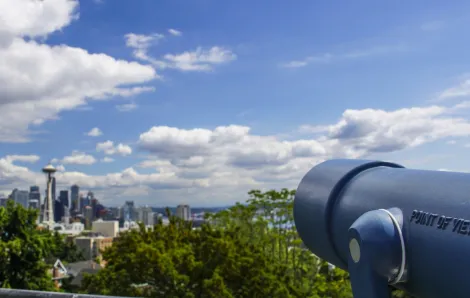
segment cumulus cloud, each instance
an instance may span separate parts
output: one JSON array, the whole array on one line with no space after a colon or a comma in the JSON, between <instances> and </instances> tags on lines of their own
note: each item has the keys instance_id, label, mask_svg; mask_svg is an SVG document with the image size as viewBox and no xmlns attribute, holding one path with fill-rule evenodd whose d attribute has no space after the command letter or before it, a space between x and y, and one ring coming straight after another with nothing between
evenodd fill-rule
<instances>
[{"instance_id":1,"label":"cumulus cloud","mask_svg":"<svg viewBox=\"0 0 470 298\"><path fill-rule=\"evenodd\" d=\"M237 125L220 126L212 129L203 128L185 129L163 126L155 126L140 134L137 144L140 150L149 154L136 164L121 171L104 175L90 175L79 172L57 172L57 182L69 186L76 183L85 188L90 188L109 197L117 198L147 193L158 197L167 204L175 204L174 199L192 197L191 205L216 204L224 204L243 199L247 190L254 188L267 188L296 187L302 177L313 165L330 158L366 158L370 155L379 152L393 152L440 140L470 136L470 122L466 119L457 117L456 112L469 108L465 103L449 107L434 106L406 108L390 111L372 109L356 110L346 110L335 123L322 125L311 132L305 129L302 139L284 140L272 135L260 135L253 132L250 127ZM41 178L41 174L14 164L22 158L6 157L0 159L0 186L5 190L17 185L28 185ZM117 144L111 141L97 144L96 149L108 155L117 154L125 155L131 153L132 149L121 143Z\"/></svg>"},{"instance_id":2,"label":"cumulus cloud","mask_svg":"<svg viewBox=\"0 0 470 298\"><path fill-rule=\"evenodd\" d=\"M88 136L95 137L101 136L103 134L101 130L97 127L95 127L91 129L87 134Z\"/></svg>"},{"instance_id":3,"label":"cumulus cloud","mask_svg":"<svg viewBox=\"0 0 470 298\"><path fill-rule=\"evenodd\" d=\"M19 162L33 163L37 162L40 158L39 156L35 155L7 155L5 158L6 161L10 162L21 161Z\"/></svg>"},{"instance_id":4,"label":"cumulus cloud","mask_svg":"<svg viewBox=\"0 0 470 298\"><path fill-rule=\"evenodd\" d=\"M117 155L126 156L131 154L132 153L132 149L130 146L120 143L116 145L115 146L113 141L108 140L108 141L96 144L96 151L101 152L103 152L108 155Z\"/></svg>"},{"instance_id":5,"label":"cumulus cloud","mask_svg":"<svg viewBox=\"0 0 470 298\"><path fill-rule=\"evenodd\" d=\"M321 129L313 129L312 137L286 141L270 135L256 135L249 127L237 125L221 126L211 129L182 129L174 127L158 126L153 127L139 136L138 147L150 155L139 163L120 172L99 176L93 176L78 172L66 172L58 173L58 180L65 184L77 183L82 186L99 190L103 189L118 196L122 195L124 188L129 195L133 191L165 194L171 196L186 196L189 192L198 204L210 203L203 198L216 196L220 202L230 202L240 199L239 195L250 188L281 187L295 187L301 178L313 165L326 159L339 157L354 158L364 157L377 152L393 152L452 137L466 137L470 135L470 121L455 116L456 109L466 108L465 103L450 107L434 106L409 108L390 111L369 109L359 110L346 110L337 122L329 125L323 125ZM39 174L13 164L17 158L6 157L1 160L5 173L2 183L10 185L20 177L14 173L28 173L22 176L33 181ZM124 144L108 141L98 144L96 149L108 155L117 154L125 155L131 153L132 149Z\"/></svg>"},{"instance_id":6,"label":"cumulus cloud","mask_svg":"<svg viewBox=\"0 0 470 298\"><path fill-rule=\"evenodd\" d=\"M215 66L225 64L236 59L238 57L232 51L226 48L218 46L214 46L209 48L198 47L194 50L176 54L166 54L161 59L157 59L148 54L149 48L165 36L158 34L145 35L141 34L129 33L125 35L126 46L133 49L133 56L137 59L151 63L155 67L161 69L176 69L185 72L195 71L200 72L205 72L213 70Z\"/></svg>"},{"instance_id":7,"label":"cumulus cloud","mask_svg":"<svg viewBox=\"0 0 470 298\"><path fill-rule=\"evenodd\" d=\"M461 82L457 85L449 88L440 93L438 97L438 100L444 100L462 97L466 97L470 95L470 79L466 79Z\"/></svg>"},{"instance_id":8,"label":"cumulus cloud","mask_svg":"<svg viewBox=\"0 0 470 298\"><path fill-rule=\"evenodd\" d=\"M91 155L78 151L73 151L71 155L67 156L66 156L60 161L64 164L89 165L93 165L96 161L96 159Z\"/></svg>"},{"instance_id":9,"label":"cumulus cloud","mask_svg":"<svg viewBox=\"0 0 470 298\"><path fill-rule=\"evenodd\" d=\"M131 86L148 82L158 77L152 67L133 62L119 60L104 54L92 54L83 49L64 45L48 45L40 41L55 31L62 30L78 17L78 0L56 0L40 1L18 0L5 0L0 2L0 72L0 104L3 115L0 119L0 142L25 142L29 140L30 129L49 120L55 120L62 111L70 110L86 105L88 101L109 99L114 96L124 96L128 93L148 92L148 89Z\"/></svg>"}]
</instances>

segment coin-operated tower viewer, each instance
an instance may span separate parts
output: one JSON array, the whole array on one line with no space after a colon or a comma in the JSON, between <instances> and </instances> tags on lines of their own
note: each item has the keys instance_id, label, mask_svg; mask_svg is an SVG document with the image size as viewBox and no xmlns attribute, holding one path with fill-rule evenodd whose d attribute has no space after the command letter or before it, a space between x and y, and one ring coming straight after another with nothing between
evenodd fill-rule
<instances>
[{"instance_id":1,"label":"coin-operated tower viewer","mask_svg":"<svg viewBox=\"0 0 470 298\"><path fill-rule=\"evenodd\" d=\"M464 173L407 169L397 164L387 162L360 160L329 160L314 167L303 178L297 190L294 202L294 218L297 230L305 245L317 256L349 272L354 298L389 298L389 285L403 290L417 297L430 298L470 298L470 174Z\"/></svg>"}]
</instances>

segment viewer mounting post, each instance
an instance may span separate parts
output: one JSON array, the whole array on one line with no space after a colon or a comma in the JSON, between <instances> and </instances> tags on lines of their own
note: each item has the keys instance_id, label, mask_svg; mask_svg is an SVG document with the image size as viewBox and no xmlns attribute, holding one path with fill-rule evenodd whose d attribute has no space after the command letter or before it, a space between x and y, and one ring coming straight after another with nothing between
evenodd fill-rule
<instances>
[{"instance_id":1,"label":"viewer mounting post","mask_svg":"<svg viewBox=\"0 0 470 298\"><path fill-rule=\"evenodd\" d=\"M294 201L294 219L299 234L308 249L321 258L349 272L354 298L390 298L389 285L393 286L418 297L429 298L470 298L470 284L467 273L470 269L470 174L464 173L407 169L397 164L386 162L362 160L330 160L317 165L306 174L298 187Z\"/></svg>"}]
</instances>

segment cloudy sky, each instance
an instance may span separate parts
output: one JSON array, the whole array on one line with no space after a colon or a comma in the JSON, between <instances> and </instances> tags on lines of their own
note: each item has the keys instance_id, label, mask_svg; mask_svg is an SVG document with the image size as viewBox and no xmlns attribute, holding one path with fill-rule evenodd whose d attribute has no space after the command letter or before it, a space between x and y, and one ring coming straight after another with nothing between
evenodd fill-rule
<instances>
[{"instance_id":1,"label":"cloudy sky","mask_svg":"<svg viewBox=\"0 0 470 298\"><path fill-rule=\"evenodd\" d=\"M390 160L412 168L469 171L468 147L470 143L470 41L467 37L470 24L470 2L426 0L404 2L367 0L353 1L300 1L140 0L1 0L0 8L0 192L7 194L15 187L25 189L34 183L44 188L46 182L39 170L51 160L58 168L57 179L59 191L77 182L83 191L93 190L105 205L118 205L131 198L139 204L158 206L188 203L194 206L224 205L245 199L249 189L293 188L314 164L329 158L357 158Z\"/></svg>"}]
</instances>

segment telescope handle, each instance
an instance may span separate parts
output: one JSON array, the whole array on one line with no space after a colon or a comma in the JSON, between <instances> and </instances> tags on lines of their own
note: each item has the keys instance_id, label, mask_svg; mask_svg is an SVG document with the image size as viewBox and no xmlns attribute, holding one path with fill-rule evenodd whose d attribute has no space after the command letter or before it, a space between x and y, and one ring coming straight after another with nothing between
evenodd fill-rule
<instances>
[{"instance_id":1,"label":"telescope handle","mask_svg":"<svg viewBox=\"0 0 470 298\"><path fill-rule=\"evenodd\" d=\"M355 298L389 298L391 294L389 288L389 284L393 284L404 281L405 266L406 264L404 240L402 230L402 215L399 209L394 208L389 210L380 209L367 212L358 218L351 226L348 232L349 238L349 247L348 266L353 294Z\"/></svg>"}]
</instances>

